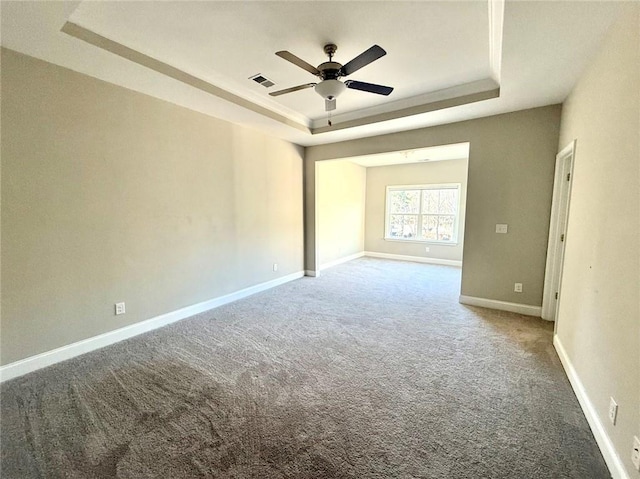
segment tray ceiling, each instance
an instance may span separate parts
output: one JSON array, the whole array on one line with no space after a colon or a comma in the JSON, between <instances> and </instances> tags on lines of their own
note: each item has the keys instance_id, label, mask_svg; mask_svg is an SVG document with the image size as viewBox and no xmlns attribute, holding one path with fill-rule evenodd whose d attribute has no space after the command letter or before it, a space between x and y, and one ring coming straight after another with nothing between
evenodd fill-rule
<instances>
[{"instance_id":1,"label":"tray ceiling","mask_svg":"<svg viewBox=\"0 0 640 479\"><path fill-rule=\"evenodd\" d=\"M450 122L560 102L565 98L618 11L618 2L514 2L490 1L452 2L339 2L175 1L137 2L6 2L2 2L2 45L45 60L233 122L253 127L305 146ZM339 45L334 60L345 63L375 43L383 47L388 54L348 78L395 87L389 98L349 89L339 97L331 128L327 126L323 100L311 89L271 98L267 92L315 81L314 76L274 55L277 50L288 50L315 66L327 60L321 47L328 42ZM248 78L260 72L276 84L267 89Z\"/></svg>"}]
</instances>

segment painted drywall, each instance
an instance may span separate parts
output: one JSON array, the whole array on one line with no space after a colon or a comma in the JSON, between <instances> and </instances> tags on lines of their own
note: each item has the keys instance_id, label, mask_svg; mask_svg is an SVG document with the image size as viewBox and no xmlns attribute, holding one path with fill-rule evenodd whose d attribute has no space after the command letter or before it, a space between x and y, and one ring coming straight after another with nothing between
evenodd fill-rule
<instances>
[{"instance_id":1,"label":"painted drywall","mask_svg":"<svg viewBox=\"0 0 640 479\"><path fill-rule=\"evenodd\" d=\"M305 274L312 276L317 275L321 269L318 261L319 257L316 253L316 190L316 167L315 162L307 158L306 153L307 148L304 149L303 174L303 185L304 233L304 260ZM314 247L307 247L311 242Z\"/></svg>"},{"instance_id":2,"label":"painted drywall","mask_svg":"<svg viewBox=\"0 0 640 479\"><path fill-rule=\"evenodd\" d=\"M640 437L640 105L640 6L629 4L621 18L612 28L599 53L566 100L561 119L560 148L577 139L561 292L558 314L557 334L586 392L631 478L639 478L640 474L634 470L630 459L634 434ZM608 406L611 395L619 404L617 423L614 427L608 419Z\"/></svg>"},{"instance_id":3,"label":"painted drywall","mask_svg":"<svg viewBox=\"0 0 640 479\"><path fill-rule=\"evenodd\" d=\"M8 50L2 50L2 101L1 105L2 163L2 316L1 363L5 364L295 272L303 269L302 148L141 94ZM114 316L114 302L126 301L126 315ZM278 272L273 272L273 263L279 263Z\"/></svg>"},{"instance_id":4,"label":"painted drywall","mask_svg":"<svg viewBox=\"0 0 640 479\"><path fill-rule=\"evenodd\" d=\"M544 107L451 124L307 148L305 155L305 170L313 162L331 159L464 142L470 142L461 295L538 306L542 305L542 297L555 159L557 151L561 106L553 105ZM312 269L316 245L312 236L305 238L305 259L308 269ZM313 215L313 195L306 191L305 215ZM508 234L495 234L495 225L505 223L509 225ZM515 282L523 283L523 293L513 291Z\"/></svg>"},{"instance_id":5,"label":"painted drywall","mask_svg":"<svg viewBox=\"0 0 640 479\"><path fill-rule=\"evenodd\" d=\"M467 168L468 164L467 159L454 160L384 166L367 168L367 192L365 226L365 251L448 260L462 261L465 216L466 208ZM436 243L408 242L388 240L384 239L385 230L386 186L434 184L446 184L449 183L460 183L460 201L458 235L458 242L454 245L444 245ZM425 250L429 246L429 253Z\"/></svg>"},{"instance_id":6,"label":"painted drywall","mask_svg":"<svg viewBox=\"0 0 640 479\"><path fill-rule=\"evenodd\" d=\"M364 251L365 223L365 200L367 169L361 166L348 161L329 161L316 164L316 198L318 246L319 261L321 266L325 265Z\"/></svg>"}]
</instances>

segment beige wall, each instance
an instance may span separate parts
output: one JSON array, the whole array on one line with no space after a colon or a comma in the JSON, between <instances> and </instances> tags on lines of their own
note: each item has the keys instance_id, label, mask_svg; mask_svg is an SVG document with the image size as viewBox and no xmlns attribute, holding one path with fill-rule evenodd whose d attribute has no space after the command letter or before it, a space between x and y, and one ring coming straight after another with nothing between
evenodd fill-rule
<instances>
[{"instance_id":1,"label":"beige wall","mask_svg":"<svg viewBox=\"0 0 640 479\"><path fill-rule=\"evenodd\" d=\"M302 149L285 142L7 50L2 50L2 133L2 328L1 360L4 364L282 276L303 270ZM127 314L114 317L114 302L126 301ZM277 274L271 270L274 262L280 264Z\"/></svg>"},{"instance_id":2,"label":"beige wall","mask_svg":"<svg viewBox=\"0 0 640 479\"><path fill-rule=\"evenodd\" d=\"M458 261L462 261L465 216L466 206L467 168L468 163L466 159L445 161L438 161L430 163L418 163L367 168L367 186L365 251L431 258ZM398 185L444 184L447 183L457 183L461 184L458 235L458 243L454 245L443 245L435 243L423 243L385 240L386 187ZM429 252L426 252L425 246L429 246Z\"/></svg>"},{"instance_id":3,"label":"beige wall","mask_svg":"<svg viewBox=\"0 0 640 479\"><path fill-rule=\"evenodd\" d=\"M305 162L307 166L315 161L455 143L470 142L468 174L466 218L461 291L463 295L537 306L541 305L555 159L557 149L561 106L555 105L474 120L307 148ZM305 242L305 252L307 264L312 260L315 248L313 236L308 236ZM305 213L313 214L313 194L306 192ZM495 234L496 223L508 223L509 234ZM524 293L513 292L515 282L523 283Z\"/></svg>"},{"instance_id":4,"label":"beige wall","mask_svg":"<svg viewBox=\"0 0 640 479\"><path fill-rule=\"evenodd\" d=\"M569 96L564 106L561 125L560 148L577 139L561 294L559 306L557 333L605 429L627 469L629 477L638 477L630 460L634 434L640 436L640 146L640 7L636 4L628 6L622 18L612 29L600 52ZM619 405L617 426L613 427L608 418L609 396L614 396Z\"/></svg>"},{"instance_id":5,"label":"beige wall","mask_svg":"<svg viewBox=\"0 0 640 479\"><path fill-rule=\"evenodd\" d=\"M303 167L303 185L304 233L304 267L306 273L316 274L319 270L318 256L316 253L316 190L316 167L315 162L307 158L306 152L308 148L305 148ZM308 247L311 243L314 247Z\"/></svg>"},{"instance_id":6,"label":"beige wall","mask_svg":"<svg viewBox=\"0 0 640 479\"><path fill-rule=\"evenodd\" d=\"M359 165L346 161L329 161L316 164L316 206L319 262L321 266L364 251L365 219L365 197L367 169Z\"/></svg>"}]
</instances>

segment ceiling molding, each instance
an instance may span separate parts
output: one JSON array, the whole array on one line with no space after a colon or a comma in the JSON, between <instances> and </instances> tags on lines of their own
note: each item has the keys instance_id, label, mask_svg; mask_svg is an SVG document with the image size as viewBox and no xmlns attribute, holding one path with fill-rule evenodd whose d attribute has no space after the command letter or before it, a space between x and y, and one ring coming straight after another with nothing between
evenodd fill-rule
<instances>
[{"instance_id":1,"label":"ceiling molding","mask_svg":"<svg viewBox=\"0 0 640 479\"><path fill-rule=\"evenodd\" d=\"M499 97L501 95L499 86L490 89L421 104L365 117L337 123L333 120L331 125L313 128L311 130L312 135L330 132L348 128L352 128L411 116L467 104Z\"/></svg>"},{"instance_id":2,"label":"ceiling molding","mask_svg":"<svg viewBox=\"0 0 640 479\"><path fill-rule=\"evenodd\" d=\"M505 0L488 0L489 28L489 59L491 72L493 77L496 82L500 83L501 79L501 69L503 34Z\"/></svg>"},{"instance_id":3,"label":"ceiling molding","mask_svg":"<svg viewBox=\"0 0 640 479\"><path fill-rule=\"evenodd\" d=\"M72 22L66 22L62 28L62 32L145 67L215 96L299 130L310 134L309 127L230 92L165 63L105 37Z\"/></svg>"},{"instance_id":4,"label":"ceiling molding","mask_svg":"<svg viewBox=\"0 0 640 479\"><path fill-rule=\"evenodd\" d=\"M380 114L384 114L416 106L431 104L438 101L452 99L482 92L486 92L494 90L500 86L494 79L489 77L481 80L460 84L434 91L432 91L382 104L369 107L365 109L344 112L332 115L332 123L340 123L355 120ZM326 117L312 121L311 129L320 128L326 125Z\"/></svg>"}]
</instances>

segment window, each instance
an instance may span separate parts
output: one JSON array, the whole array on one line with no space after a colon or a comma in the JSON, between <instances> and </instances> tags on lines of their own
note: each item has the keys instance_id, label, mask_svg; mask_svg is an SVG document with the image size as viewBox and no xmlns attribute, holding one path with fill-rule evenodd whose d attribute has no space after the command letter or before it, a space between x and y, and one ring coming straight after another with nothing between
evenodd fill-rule
<instances>
[{"instance_id":1,"label":"window","mask_svg":"<svg viewBox=\"0 0 640 479\"><path fill-rule=\"evenodd\" d=\"M457 244L459 199L460 184L445 184L443 185L392 186L387 187L386 200L386 212L385 239L417 241Z\"/></svg>"}]
</instances>

